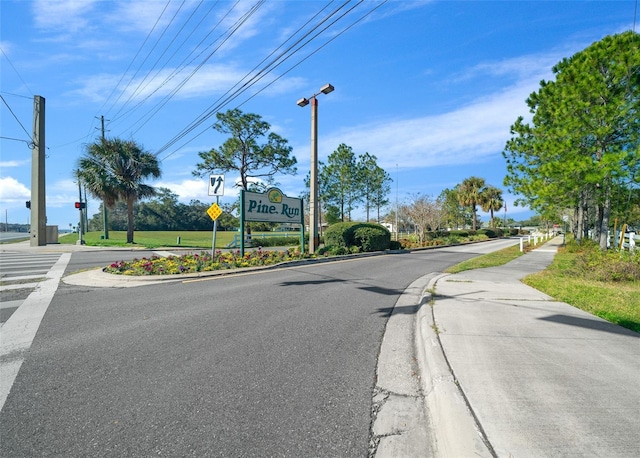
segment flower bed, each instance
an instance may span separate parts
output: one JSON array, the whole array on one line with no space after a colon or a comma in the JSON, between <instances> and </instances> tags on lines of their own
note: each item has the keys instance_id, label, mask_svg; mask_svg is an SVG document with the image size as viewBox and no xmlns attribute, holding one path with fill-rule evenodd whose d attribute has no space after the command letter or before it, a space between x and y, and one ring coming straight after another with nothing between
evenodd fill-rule
<instances>
[{"instance_id":1,"label":"flower bed","mask_svg":"<svg viewBox=\"0 0 640 458\"><path fill-rule=\"evenodd\" d=\"M226 252L216 251L212 257L210 253L193 254L165 257L153 256L149 258L134 259L130 261L118 261L111 264L103 270L108 273L135 276L181 274L272 265L283 262L310 258L294 248L287 251L267 251L259 249L246 253L242 257L240 251Z\"/></svg>"}]
</instances>

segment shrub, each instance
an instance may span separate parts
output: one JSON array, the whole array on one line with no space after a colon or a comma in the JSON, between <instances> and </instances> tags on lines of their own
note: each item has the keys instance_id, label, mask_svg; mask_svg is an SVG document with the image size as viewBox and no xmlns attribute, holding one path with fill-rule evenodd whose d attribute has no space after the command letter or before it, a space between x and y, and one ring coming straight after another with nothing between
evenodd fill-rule
<instances>
[{"instance_id":1,"label":"shrub","mask_svg":"<svg viewBox=\"0 0 640 458\"><path fill-rule=\"evenodd\" d=\"M496 229L485 228L483 229L479 229L479 230L475 232L479 235L485 235L489 238L495 238L500 237L503 235L503 231L500 229L496 228Z\"/></svg>"},{"instance_id":2,"label":"shrub","mask_svg":"<svg viewBox=\"0 0 640 458\"><path fill-rule=\"evenodd\" d=\"M596 281L609 282L633 282L640 281L640 254L624 251L620 252L616 250L601 251L598 244L590 240L583 240L582 244L573 243L569 243L566 248L568 252L577 254L573 268L568 271L570 275Z\"/></svg>"},{"instance_id":3,"label":"shrub","mask_svg":"<svg viewBox=\"0 0 640 458\"><path fill-rule=\"evenodd\" d=\"M392 240L390 243L389 249L392 250L398 250L402 249L402 245L400 241Z\"/></svg>"},{"instance_id":4,"label":"shrub","mask_svg":"<svg viewBox=\"0 0 640 458\"><path fill-rule=\"evenodd\" d=\"M390 233L386 228L376 225L368 225L366 226L359 226L355 228L354 235L355 245L362 249L363 252L382 251L388 249L390 245Z\"/></svg>"},{"instance_id":5,"label":"shrub","mask_svg":"<svg viewBox=\"0 0 640 458\"><path fill-rule=\"evenodd\" d=\"M260 235L253 235L250 243L254 246L271 247L287 246L300 245L300 235L292 236L284 237L286 236L276 237L263 237ZM308 236L309 235L305 234L305 240L308 240Z\"/></svg>"},{"instance_id":6,"label":"shrub","mask_svg":"<svg viewBox=\"0 0 640 458\"><path fill-rule=\"evenodd\" d=\"M347 229L354 223L348 223L340 222L342 223L337 223L330 226L324 231L325 244L326 246L345 247L349 246L351 241L348 238Z\"/></svg>"},{"instance_id":7,"label":"shrub","mask_svg":"<svg viewBox=\"0 0 640 458\"><path fill-rule=\"evenodd\" d=\"M334 255L336 256L349 254L349 251L347 247L333 246L329 246L328 248L328 252L330 255Z\"/></svg>"},{"instance_id":8,"label":"shrub","mask_svg":"<svg viewBox=\"0 0 640 458\"><path fill-rule=\"evenodd\" d=\"M388 249L390 244L390 233L387 229L380 225L371 223L345 222L331 225L324 233L326 246L335 247L342 247L349 248L354 246L358 247L361 251L376 251Z\"/></svg>"}]
</instances>

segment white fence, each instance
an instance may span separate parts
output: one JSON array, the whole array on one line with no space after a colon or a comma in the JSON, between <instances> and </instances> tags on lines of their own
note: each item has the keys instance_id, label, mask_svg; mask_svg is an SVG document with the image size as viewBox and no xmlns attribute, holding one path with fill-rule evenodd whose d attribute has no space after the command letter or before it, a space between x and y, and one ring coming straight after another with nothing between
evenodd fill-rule
<instances>
[{"instance_id":1,"label":"white fence","mask_svg":"<svg viewBox=\"0 0 640 458\"><path fill-rule=\"evenodd\" d=\"M554 237L553 233L549 232L539 232L531 235L523 236L525 237L520 237L520 252L524 252L525 241L530 246L536 246L540 243L544 242L544 241Z\"/></svg>"},{"instance_id":2,"label":"white fence","mask_svg":"<svg viewBox=\"0 0 640 458\"><path fill-rule=\"evenodd\" d=\"M611 248L622 249L631 251L635 251L635 248L638 242L640 242L640 235L638 235L634 232L628 232L622 233L621 231L617 231L613 235L610 230L609 234L608 247Z\"/></svg>"}]
</instances>

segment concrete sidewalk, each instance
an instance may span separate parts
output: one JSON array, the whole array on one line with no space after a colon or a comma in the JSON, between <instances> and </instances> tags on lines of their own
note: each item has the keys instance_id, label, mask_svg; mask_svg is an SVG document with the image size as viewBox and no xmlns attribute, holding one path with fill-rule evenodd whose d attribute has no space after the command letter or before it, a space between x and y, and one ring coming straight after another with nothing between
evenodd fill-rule
<instances>
[{"instance_id":1,"label":"concrete sidewalk","mask_svg":"<svg viewBox=\"0 0 640 458\"><path fill-rule=\"evenodd\" d=\"M575 456L638 457L640 453L640 335L565 304L521 283L520 278L544 269L553 259L562 241L560 237L503 266L440 276L430 283L430 289L435 291L433 306L424 305L419 312L416 337L426 406L432 430L435 456L463 457L467 456L542 457Z\"/></svg>"}]
</instances>

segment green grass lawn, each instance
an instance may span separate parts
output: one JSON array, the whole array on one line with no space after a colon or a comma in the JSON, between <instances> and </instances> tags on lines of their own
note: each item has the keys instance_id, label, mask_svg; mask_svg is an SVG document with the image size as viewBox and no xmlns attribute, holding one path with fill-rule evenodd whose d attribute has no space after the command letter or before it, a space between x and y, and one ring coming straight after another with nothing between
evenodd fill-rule
<instances>
[{"instance_id":1,"label":"green grass lawn","mask_svg":"<svg viewBox=\"0 0 640 458\"><path fill-rule=\"evenodd\" d=\"M456 273L468 270L498 266L503 265L516 258L523 255L524 253L520 251L519 244L514 244L516 245L501 250L476 257L450 267L445 271L448 273Z\"/></svg>"},{"instance_id":2,"label":"green grass lawn","mask_svg":"<svg viewBox=\"0 0 640 458\"><path fill-rule=\"evenodd\" d=\"M578 257L585 254L560 248L551 265L544 271L527 276L522 282L541 291L559 301L564 302L614 323L640 333L640 282L636 281L615 282L589 279L587 275L581 275L580 271L575 269ZM476 257L447 269L447 273L455 273L467 270L497 266L502 265L522 255L517 245L496 252Z\"/></svg>"},{"instance_id":3,"label":"green grass lawn","mask_svg":"<svg viewBox=\"0 0 640 458\"><path fill-rule=\"evenodd\" d=\"M194 248L211 249L213 233L212 231L135 231L133 245L126 243L126 231L109 231L109 240L104 240L100 237L104 236L102 231L87 232L82 238L88 246L131 246L145 248L172 247ZM239 233L234 231L216 231L216 249L225 248L233 239ZM64 244L75 244L79 238L76 232L60 238L59 243ZM252 235L255 240L259 240L262 234L284 236L286 233L264 232L254 232ZM299 241L299 233L287 233Z\"/></svg>"},{"instance_id":4,"label":"green grass lawn","mask_svg":"<svg viewBox=\"0 0 640 458\"><path fill-rule=\"evenodd\" d=\"M560 301L564 302L614 323L640 333L640 282L636 281L628 282L607 282L578 277L571 271L579 253L570 253L561 249L550 266L544 271L525 277L524 283L537 289Z\"/></svg>"}]
</instances>

